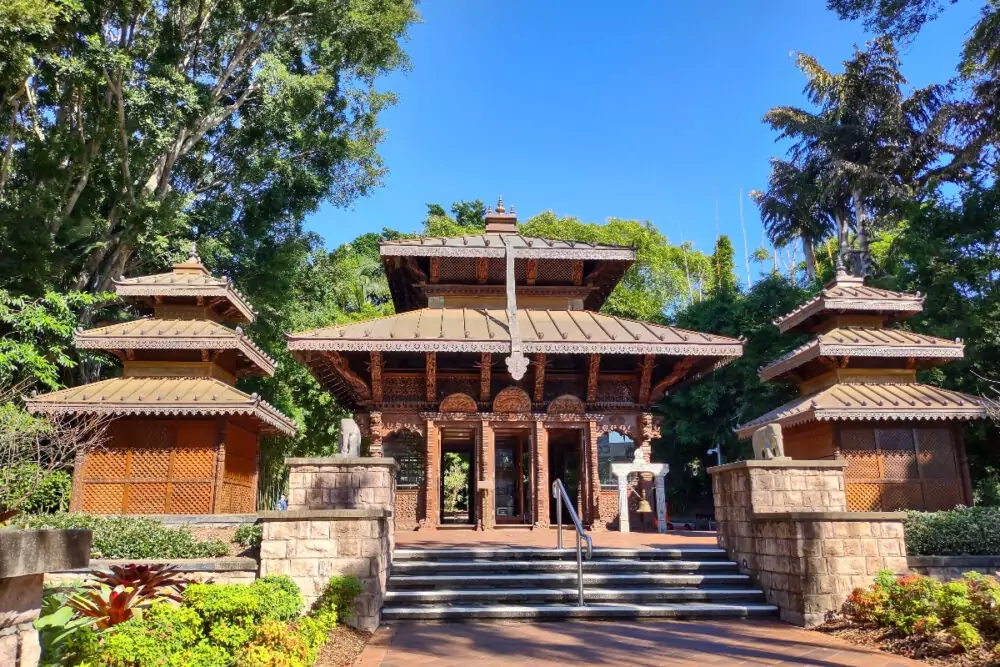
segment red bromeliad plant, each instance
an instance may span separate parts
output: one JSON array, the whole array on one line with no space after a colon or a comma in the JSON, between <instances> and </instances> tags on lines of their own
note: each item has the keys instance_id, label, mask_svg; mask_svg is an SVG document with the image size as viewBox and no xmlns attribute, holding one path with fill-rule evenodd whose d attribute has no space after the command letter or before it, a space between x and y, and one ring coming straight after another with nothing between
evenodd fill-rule
<instances>
[{"instance_id":1,"label":"red bromeliad plant","mask_svg":"<svg viewBox=\"0 0 1000 667\"><path fill-rule=\"evenodd\" d=\"M67 600L67 605L83 617L96 619L96 629L103 630L139 615L155 601L167 599L180 602L185 588L194 581L177 576L177 566L159 565L131 565L110 567L110 572L94 571L92 575L96 582Z\"/></svg>"}]
</instances>

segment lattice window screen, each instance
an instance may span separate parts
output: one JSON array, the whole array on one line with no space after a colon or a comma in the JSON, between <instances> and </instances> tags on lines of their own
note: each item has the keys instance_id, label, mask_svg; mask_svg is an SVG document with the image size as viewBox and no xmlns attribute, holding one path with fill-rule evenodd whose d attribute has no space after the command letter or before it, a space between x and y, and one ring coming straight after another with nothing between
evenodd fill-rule
<instances>
[{"instance_id":1,"label":"lattice window screen","mask_svg":"<svg viewBox=\"0 0 1000 667\"><path fill-rule=\"evenodd\" d=\"M423 484L425 477L425 444L423 438L416 434L408 432L402 432L383 438L383 456L394 458L397 464L396 477L397 488L410 489L419 489Z\"/></svg>"}]
</instances>

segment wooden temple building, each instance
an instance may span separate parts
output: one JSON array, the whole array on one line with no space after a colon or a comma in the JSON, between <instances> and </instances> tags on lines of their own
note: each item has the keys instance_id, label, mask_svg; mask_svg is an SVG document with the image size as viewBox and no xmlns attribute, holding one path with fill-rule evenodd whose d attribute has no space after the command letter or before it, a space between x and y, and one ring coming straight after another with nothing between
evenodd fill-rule
<instances>
[{"instance_id":1,"label":"wooden temple building","mask_svg":"<svg viewBox=\"0 0 1000 667\"><path fill-rule=\"evenodd\" d=\"M392 456L398 461L396 523L399 528L432 527L454 522L489 529L499 524L546 526L554 520L551 481L562 478L584 522L597 529L618 521L618 487L608 473L613 453L639 448L648 462L651 440L660 434L650 407L664 393L742 355L739 340L601 314L599 308L636 258L632 248L521 236L513 209L506 211L501 202L487 213L485 233L458 237L409 239L383 242L380 249L397 313L383 318L289 334L288 348L341 403L354 411L372 456ZM444 479L451 461L468 464L467 508L445 512ZM598 447L614 431L632 447Z\"/></svg>"},{"instance_id":2,"label":"wooden temple building","mask_svg":"<svg viewBox=\"0 0 1000 667\"><path fill-rule=\"evenodd\" d=\"M785 455L801 459L842 459L848 462L846 473L848 507L852 511L938 510L973 504L972 491L962 434L964 422L986 416L978 398L916 382L917 371L963 357L964 346L961 340L947 340L888 326L921 312L923 299L919 294L898 293L866 286L863 278L851 276L841 269L820 294L775 322L781 332L813 333L812 339L760 370L761 381L789 380L799 384L802 396L738 428L740 438L750 438L756 429L767 424L781 424Z\"/></svg>"},{"instance_id":3,"label":"wooden temple building","mask_svg":"<svg viewBox=\"0 0 1000 667\"><path fill-rule=\"evenodd\" d=\"M151 317L75 333L76 347L105 351L121 359L123 376L39 396L28 401L28 409L36 413L112 415L106 446L81 457L74 469L70 511L123 514L181 514L248 513L256 511L260 434L294 435L295 423L255 394L249 395L233 387L238 377L273 375L276 363L237 328L228 328L224 323L250 323L255 312L228 279L211 276L192 247L191 257L168 273L115 280L116 294L152 311Z\"/></svg>"}]
</instances>

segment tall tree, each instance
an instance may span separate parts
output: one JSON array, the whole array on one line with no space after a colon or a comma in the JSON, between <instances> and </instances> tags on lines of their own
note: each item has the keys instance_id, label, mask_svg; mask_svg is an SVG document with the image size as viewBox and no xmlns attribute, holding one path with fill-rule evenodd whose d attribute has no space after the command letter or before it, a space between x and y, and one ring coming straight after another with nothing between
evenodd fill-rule
<instances>
[{"instance_id":1,"label":"tall tree","mask_svg":"<svg viewBox=\"0 0 1000 667\"><path fill-rule=\"evenodd\" d=\"M807 78L805 93L817 112L787 106L772 108L764 117L765 122L778 131L780 139L789 138L795 140L790 152L793 163L809 161L818 166L823 197L836 201L850 201L851 220L838 219L838 236L845 261L850 250L846 242L849 229L854 231L860 263L856 268L862 275L868 272L868 243L877 217L901 198L913 196L938 172L933 168L943 148L937 114L941 107L942 89L935 85L918 90L905 98L902 88L906 81L901 72L898 53L890 38L882 37L856 50L852 58L844 63L844 72L833 75L810 56L800 53L796 62Z\"/></svg>"},{"instance_id":2,"label":"tall tree","mask_svg":"<svg viewBox=\"0 0 1000 667\"><path fill-rule=\"evenodd\" d=\"M735 252L730 239L727 235L720 235L716 241L714 251L710 259L710 267L712 279L708 294L715 296L734 296L738 291L738 280L736 275Z\"/></svg>"},{"instance_id":3,"label":"tall tree","mask_svg":"<svg viewBox=\"0 0 1000 667\"><path fill-rule=\"evenodd\" d=\"M399 43L416 16L411 0L294 0L118 3L105 0L0 0L0 63L11 64L0 71L0 118L7 120L0 134L0 256L0 281L13 289L36 292L45 287L105 291L113 277L136 270L159 269L186 237L201 235L250 239L239 252L258 250L251 244L264 236L267 247L300 234L295 226L324 199L345 205L378 183L383 170L376 148L383 135L376 117L394 97L375 88L377 76L407 64ZM33 9L27 28L18 7ZM27 46L7 36L24 33Z\"/></svg>"},{"instance_id":4,"label":"tall tree","mask_svg":"<svg viewBox=\"0 0 1000 667\"><path fill-rule=\"evenodd\" d=\"M814 160L806 160L802 166L795 163L772 158L768 191L753 191L749 194L759 208L766 232L774 247L784 247L799 238L804 253L807 278L811 282L816 279L817 271L816 244L827 237L833 230L836 218L846 219L846 210L837 211L830 197L824 197L820 166Z\"/></svg>"}]
</instances>

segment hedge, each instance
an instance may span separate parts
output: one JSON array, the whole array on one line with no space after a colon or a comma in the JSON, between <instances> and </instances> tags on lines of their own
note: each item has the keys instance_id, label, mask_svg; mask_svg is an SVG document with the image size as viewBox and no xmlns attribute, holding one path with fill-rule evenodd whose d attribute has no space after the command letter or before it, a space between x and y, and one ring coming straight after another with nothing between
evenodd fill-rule
<instances>
[{"instance_id":1,"label":"hedge","mask_svg":"<svg viewBox=\"0 0 1000 667\"><path fill-rule=\"evenodd\" d=\"M1000 507L975 507L936 512L909 512L904 524L907 550L908 555L946 556L951 555L1000 555Z\"/></svg>"}]
</instances>

